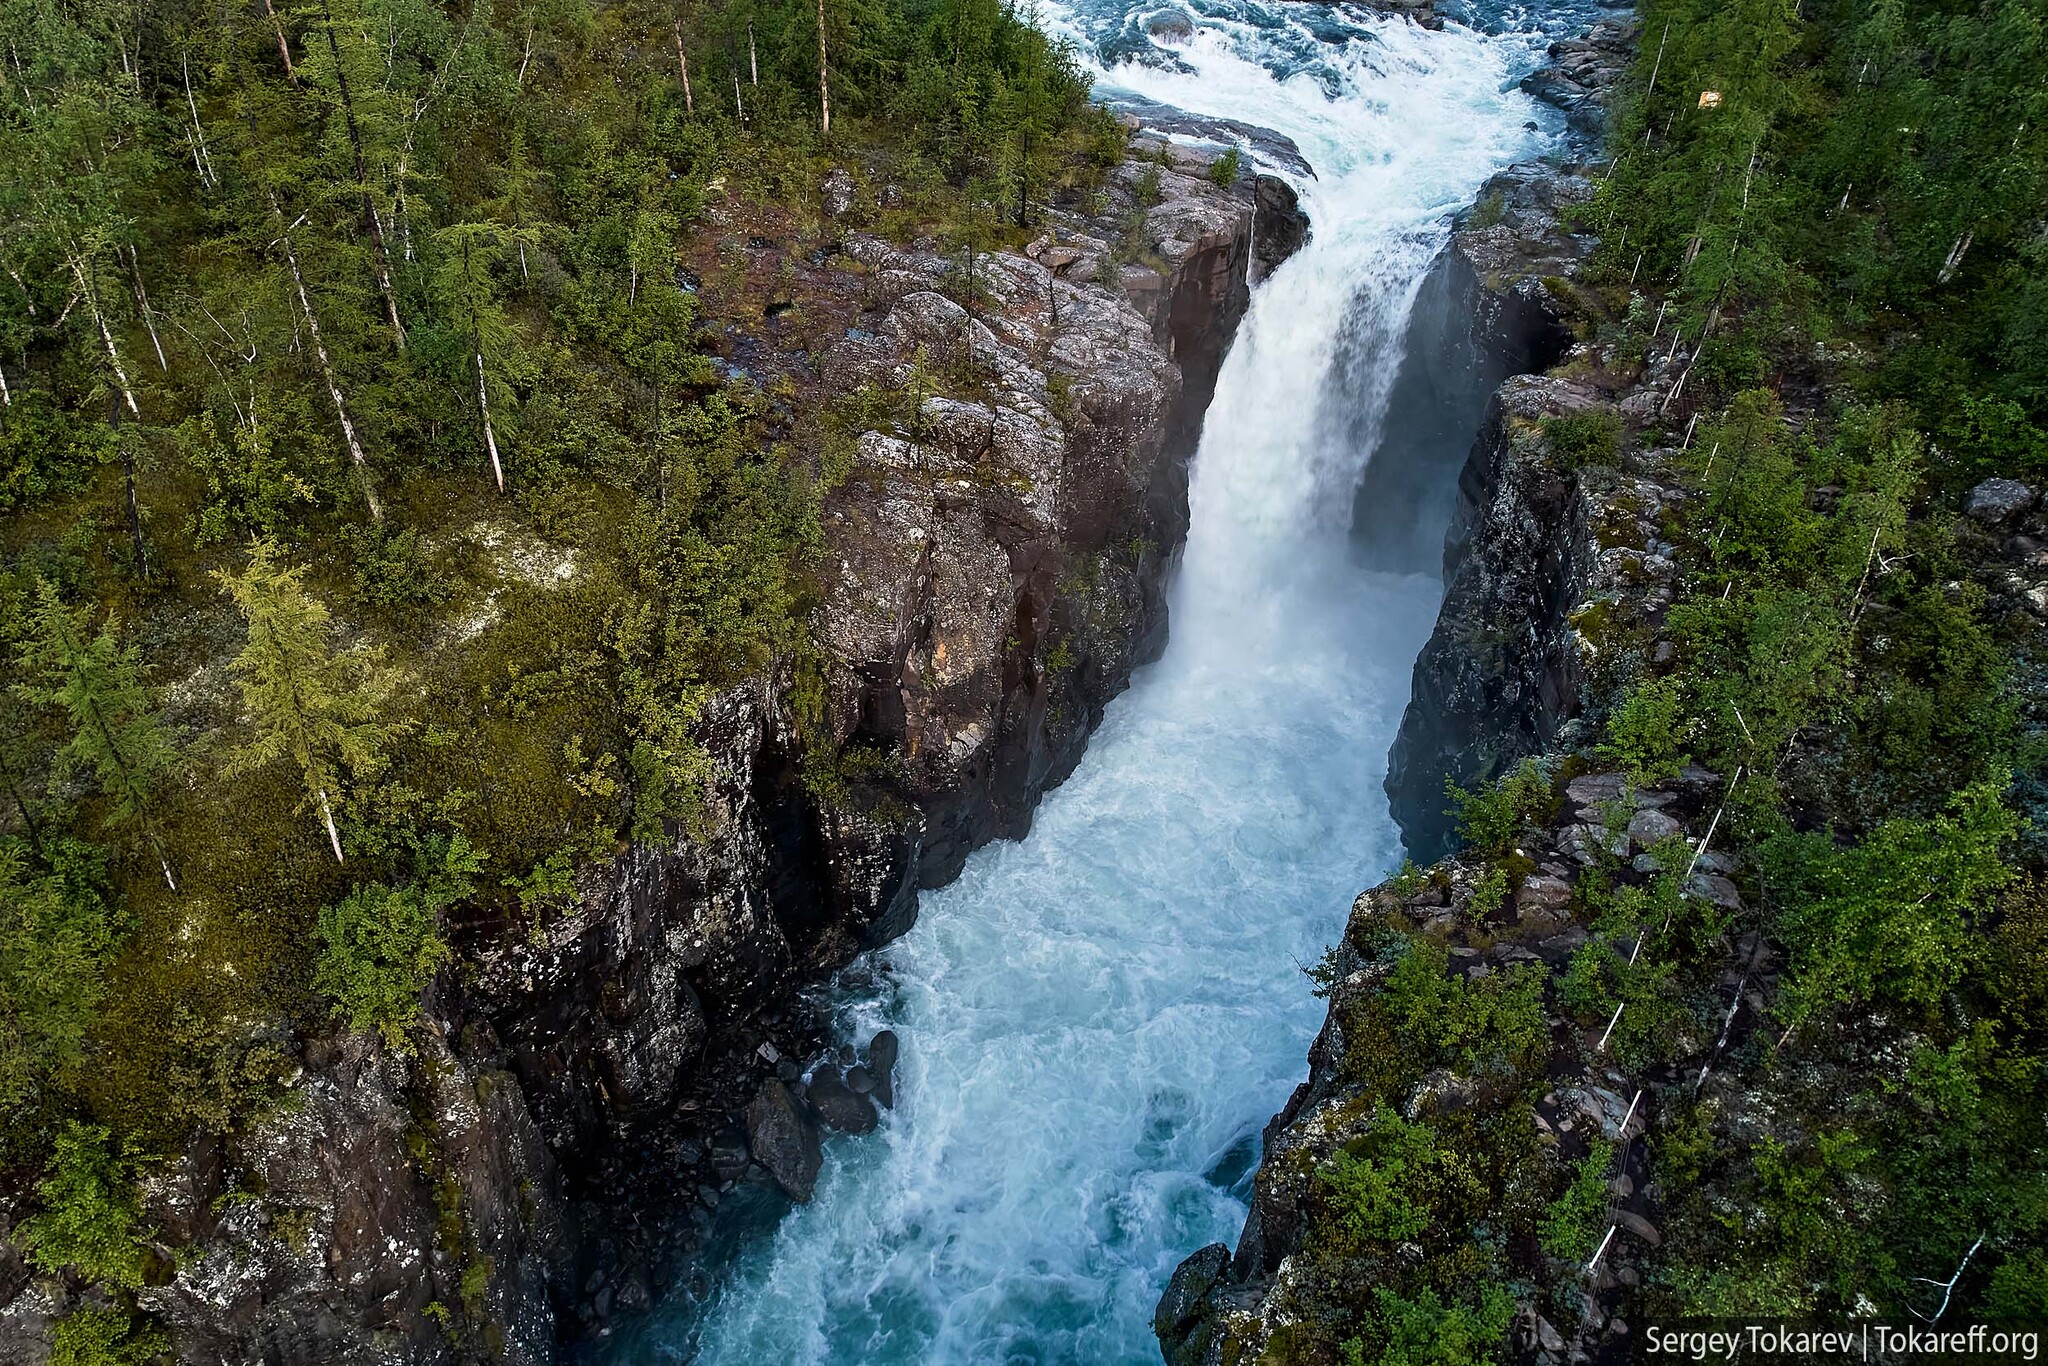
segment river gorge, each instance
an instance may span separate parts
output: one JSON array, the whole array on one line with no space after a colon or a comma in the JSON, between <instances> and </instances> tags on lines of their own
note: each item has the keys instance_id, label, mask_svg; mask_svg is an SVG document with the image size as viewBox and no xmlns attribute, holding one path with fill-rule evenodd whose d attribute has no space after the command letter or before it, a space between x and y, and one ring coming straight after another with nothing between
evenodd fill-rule
<instances>
[{"instance_id":1,"label":"river gorge","mask_svg":"<svg viewBox=\"0 0 2048 1366\"><path fill-rule=\"evenodd\" d=\"M975 852L953 884L924 895L913 930L857 962L828 990L838 1036L851 1048L887 1027L903 1040L894 1105L875 1134L829 1137L814 1199L737 1244L705 1295L677 1294L607 1354L615 1363L698 1362L1156 1362L1152 1309L1176 1264L1196 1247L1237 1235L1264 1124L1294 1087L1323 1010L1300 972L1340 930L1351 897L1401 862L1384 790L1387 757L1442 590L1429 558L1375 555L1352 530L1362 474L1381 448L1399 445L1410 477L1378 483L1406 545L1440 546L1453 482L1487 395L1481 383L1445 384L1434 402L1388 411L1411 339L1474 322L1420 317L1415 304L1449 236L1451 218L1503 167L1560 147L1563 118L1516 89L1553 37L1584 27L1588 14L1475 7L1439 28L1345 7L1204 5L1185 28L1118 9L1046 9L1040 19L1096 51L1135 41L1149 50L1098 72L1097 93L1112 104L1253 124L1287 138L1313 172L1289 172L1313 226L1311 242L1259 287L1219 376L1191 470L1191 529L1169 592L1171 632L1165 655L1113 702L1073 776L1045 798L1026 837Z\"/></svg>"}]
</instances>

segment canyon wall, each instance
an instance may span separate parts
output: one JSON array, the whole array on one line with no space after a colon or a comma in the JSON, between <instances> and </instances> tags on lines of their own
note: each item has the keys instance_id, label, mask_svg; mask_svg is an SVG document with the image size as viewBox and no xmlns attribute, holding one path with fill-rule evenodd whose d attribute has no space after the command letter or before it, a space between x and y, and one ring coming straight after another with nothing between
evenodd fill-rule
<instances>
[{"instance_id":1,"label":"canyon wall","mask_svg":"<svg viewBox=\"0 0 2048 1366\"><path fill-rule=\"evenodd\" d=\"M1058 210L1027 250L968 259L845 229L813 279L848 303L842 336L779 356L825 406L867 394L877 416L838 453L828 450L813 652L715 698L695 726L705 762L699 811L662 841L633 843L582 876L574 905L524 926L468 926L457 938L459 964L431 988L421 1037L400 1051L360 1036L314 1042L276 1112L252 1131L195 1144L178 1169L151 1177L146 1215L162 1254L137 1301L166 1327L182 1363L549 1362L562 1344L650 1303L691 1273L720 1203L737 1188L807 1198L820 1119L856 1125L889 1090L887 1050L875 1044L858 1093L831 1059L806 1079L823 1034L797 993L913 924L918 889L946 883L978 845L1024 834L1039 796L1071 772L1105 706L1165 644L1164 576L1187 530L1187 467L1216 374L1248 301L1256 222L1267 269L1304 235L1291 190L1261 178L1220 189L1200 159L1142 140L1095 215ZM0 1363L43 1361L52 1319L80 1304L80 1288L32 1276L11 1252L0 1260ZM836 177L822 195L828 218L844 215L851 193Z\"/></svg>"}]
</instances>

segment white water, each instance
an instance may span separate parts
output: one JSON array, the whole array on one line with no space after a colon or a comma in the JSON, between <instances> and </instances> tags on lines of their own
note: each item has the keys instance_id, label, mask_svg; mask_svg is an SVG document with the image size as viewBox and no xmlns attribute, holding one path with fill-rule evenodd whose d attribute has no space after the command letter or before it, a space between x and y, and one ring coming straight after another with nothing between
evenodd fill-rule
<instances>
[{"instance_id":1,"label":"white water","mask_svg":"<svg viewBox=\"0 0 2048 1366\"><path fill-rule=\"evenodd\" d=\"M1529 102L1500 88L1529 63L1530 41L1349 15L1347 43L1321 45L1251 9L1254 20L1208 18L1184 54L1198 75L1122 67L1102 80L1186 109L1264 124L1293 136L1321 178L1303 188L1316 237L1259 291L1222 374L1193 470L1191 535L1171 600L1170 649L1114 704L1073 779L1046 798L1029 838L978 852L955 885L924 897L918 926L850 981L840 1007L844 1037L862 1040L886 1024L903 1037L897 1106L874 1136L830 1139L816 1197L740 1253L708 1305L659 1311L618 1354L629 1363L1157 1363L1151 1309L1177 1262L1205 1242L1236 1240L1258 1130L1299 1080L1322 1009L1297 969L1339 933L1352 898L1399 860L1381 785L1387 753L1439 595L1435 581L1366 575L1347 565L1344 544L1353 489L1370 448L1326 434L1376 430L1410 302L1453 210L1497 168L1537 149ZM1290 43L1311 60L1271 62Z\"/></svg>"}]
</instances>

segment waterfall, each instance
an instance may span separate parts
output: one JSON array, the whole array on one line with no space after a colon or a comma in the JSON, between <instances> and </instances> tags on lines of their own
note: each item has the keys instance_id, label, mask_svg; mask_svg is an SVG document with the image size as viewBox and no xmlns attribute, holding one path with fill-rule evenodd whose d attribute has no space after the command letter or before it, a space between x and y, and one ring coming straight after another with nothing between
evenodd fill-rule
<instances>
[{"instance_id":1,"label":"waterfall","mask_svg":"<svg viewBox=\"0 0 2048 1366\"><path fill-rule=\"evenodd\" d=\"M1300 1079L1322 1009L1299 970L1340 932L1351 899L1399 861L1381 782L1414 657L1431 626L1440 588L1432 579L1361 573L1345 553L1353 493L1376 439L1411 302L1455 208L1470 201L1489 173L1539 147L1531 104L1511 87L1539 38L1530 32L1425 31L1402 20L1313 6L1315 29L1250 2L1207 5L1177 69L1117 66L1097 86L1275 128L1295 139L1319 176L1301 186L1316 236L1259 290L1221 375L1192 472L1192 529L1171 599L1170 647L1112 706L1076 774L1045 800L1029 838L980 850L954 885L925 896L916 929L855 967L838 988L837 1016L848 1040L888 1025L903 1038L897 1106L875 1135L830 1138L816 1197L740 1250L707 1303L666 1305L613 1354L626 1363L1157 1363L1152 1306L1182 1256L1239 1232L1261 1127ZM1090 43L1129 15L1117 9L1043 13L1043 20Z\"/></svg>"}]
</instances>

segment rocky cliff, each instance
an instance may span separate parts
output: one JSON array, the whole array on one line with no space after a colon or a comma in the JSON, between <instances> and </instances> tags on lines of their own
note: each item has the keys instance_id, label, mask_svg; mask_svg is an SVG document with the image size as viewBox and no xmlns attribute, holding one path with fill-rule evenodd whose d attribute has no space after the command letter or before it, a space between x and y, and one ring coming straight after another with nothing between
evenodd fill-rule
<instances>
[{"instance_id":1,"label":"rocky cliff","mask_svg":"<svg viewBox=\"0 0 2048 1366\"><path fill-rule=\"evenodd\" d=\"M528 924L459 926L459 966L432 989L422 1039L403 1053L358 1036L309 1046L277 1112L253 1131L203 1143L151 1183L147 1215L163 1255L138 1301L168 1329L179 1361L301 1363L552 1360L559 1342L648 1303L686 1270L719 1202L737 1184L807 1197L820 1121L859 1129L889 1097L893 1040L807 1068L821 1037L796 992L913 923L918 889L946 882L980 843L1024 833L1039 795L1070 773L1106 704L1165 643L1164 573L1187 529L1186 472L1210 389L1248 298L1255 218L1283 238L1300 216L1284 187L1214 186L1202 161L1142 139L1094 214L1065 209L1023 253L946 254L935 241L896 244L858 228L895 190L837 172L821 196L834 241L807 252L714 203L704 251L787 290L752 326L727 328L726 362L792 402L792 432L822 442L826 500L812 654L715 699L696 723L705 761L700 811L663 842L633 844L583 875L575 901ZM11 1256L0 1264L0 1362L43 1360L50 1319L77 1299L76 1287L31 1278Z\"/></svg>"},{"instance_id":2,"label":"rocky cliff","mask_svg":"<svg viewBox=\"0 0 2048 1366\"><path fill-rule=\"evenodd\" d=\"M1358 531L1368 559L1390 569L1418 569L1414 509L1453 503L1441 564L1447 594L1436 629L1417 661L1410 703L1391 754L1387 790L1409 853L1424 861L1448 851L1452 829L1443 789L1446 778L1469 787L1548 745L1577 704L1580 681L1570 617L1586 596L1586 510L1577 504L1569 473L1532 459L1527 438L1544 420L1581 413L1606 396L1596 389L1511 381L1495 392L1449 497L1439 462L1427 459L1451 433L1439 429L1472 406L1456 402L1474 384L1554 364L1572 342L1566 319L1580 305L1570 280L1593 242L1569 221L1570 207L1590 197L1592 184L1583 172L1535 162L1511 168L1486 185L1418 299L1409 357L1390 400L1389 430L1403 434L1370 468L1359 498ZM1598 116L1626 60L1634 29L1605 20L1583 37L1551 45L1552 62L1523 83L1581 120Z\"/></svg>"}]
</instances>

